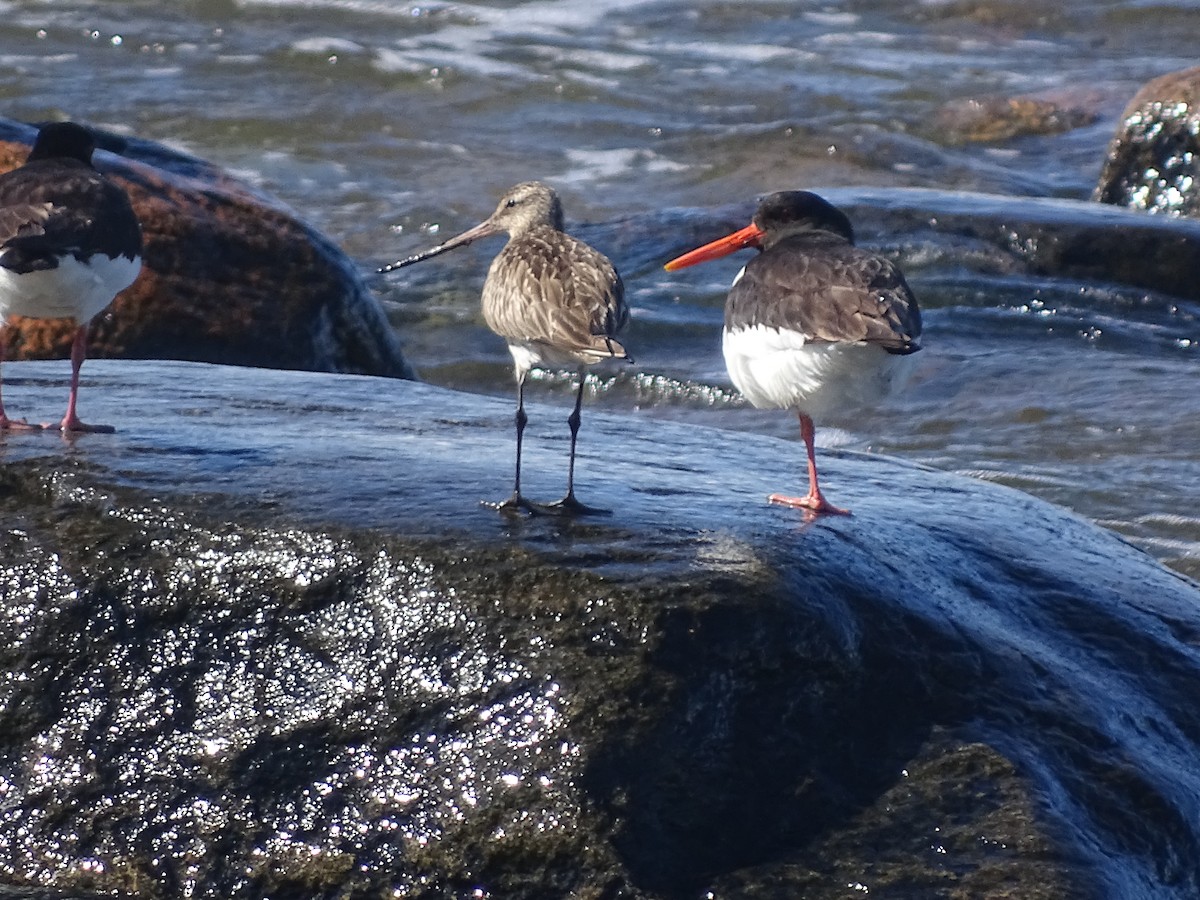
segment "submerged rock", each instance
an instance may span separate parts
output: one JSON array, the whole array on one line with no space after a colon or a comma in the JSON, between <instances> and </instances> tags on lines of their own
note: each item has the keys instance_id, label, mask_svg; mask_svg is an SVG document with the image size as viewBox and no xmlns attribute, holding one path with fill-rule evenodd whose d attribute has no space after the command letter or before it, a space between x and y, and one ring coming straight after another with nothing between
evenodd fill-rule
<instances>
[{"instance_id":1,"label":"submerged rock","mask_svg":"<svg viewBox=\"0 0 1200 900\"><path fill-rule=\"evenodd\" d=\"M585 414L577 484L583 501L612 508L611 517L508 519L478 505L507 494L512 447L511 404L400 381L164 363L95 362L94 412L124 425L116 435L15 434L0 437L0 875L6 883L166 897L838 897L850 896L1193 897L1200 888L1200 718L1193 701L1200 665L1200 589L1099 528L1018 492L874 456L824 451L826 488L855 515L816 519L765 505L764 496L803 477L798 443L599 413ZM531 404L524 485L534 498L557 498L565 483L568 404ZM32 405L57 401L58 371L45 363L17 363L8 381Z\"/></svg>"},{"instance_id":2,"label":"submerged rock","mask_svg":"<svg viewBox=\"0 0 1200 900\"><path fill-rule=\"evenodd\" d=\"M1149 212L1180 216L1200 216L1200 67L1165 74L1148 82L1126 106L1116 133L1109 147L1093 200Z\"/></svg>"},{"instance_id":3,"label":"submerged rock","mask_svg":"<svg viewBox=\"0 0 1200 900\"><path fill-rule=\"evenodd\" d=\"M848 213L860 242L901 258L906 271L927 267L1009 277L1027 275L1072 280L1071 288L1078 291L1079 281L1092 281L1108 287L1126 285L1186 299L1200 299L1200 224L1187 219L1152 218L1130 211L1089 202L1055 198L1016 197L918 188L894 189L846 187L813 189ZM753 202L705 209L670 209L614 222L579 226L574 232L622 263L622 271L631 276L660 268L663 260L744 225L753 213Z\"/></svg>"},{"instance_id":4,"label":"submerged rock","mask_svg":"<svg viewBox=\"0 0 1200 900\"><path fill-rule=\"evenodd\" d=\"M239 365L413 377L391 325L352 262L331 241L278 204L203 161L147 141L100 132L95 165L128 191L144 231L143 271L136 282L96 319L89 345L90 356L204 361ZM32 360L67 356L73 331L70 321L12 318L9 357ZM23 163L36 130L31 126L0 118L0 172Z\"/></svg>"},{"instance_id":5,"label":"submerged rock","mask_svg":"<svg viewBox=\"0 0 1200 900\"><path fill-rule=\"evenodd\" d=\"M1005 141L1020 137L1061 133L1090 124L1097 118L1089 97L1064 94L1060 97L1044 96L1022 96L1012 97L996 96L976 97L949 102L938 111L933 121L938 139L949 144Z\"/></svg>"}]
</instances>

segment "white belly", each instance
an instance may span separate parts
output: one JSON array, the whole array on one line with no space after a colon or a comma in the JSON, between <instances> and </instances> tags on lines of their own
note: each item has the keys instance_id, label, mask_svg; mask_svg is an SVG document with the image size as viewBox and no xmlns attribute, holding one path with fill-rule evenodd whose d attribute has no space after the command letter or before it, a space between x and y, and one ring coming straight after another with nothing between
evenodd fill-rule
<instances>
[{"instance_id":1,"label":"white belly","mask_svg":"<svg viewBox=\"0 0 1200 900\"><path fill-rule=\"evenodd\" d=\"M911 371L915 354L891 354L874 344L809 342L802 334L789 330L756 326L723 333L723 351L728 372L735 386L755 407L795 409L817 419L831 409L875 404L903 386Z\"/></svg>"},{"instance_id":2,"label":"white belly","mask_svg":"<svg viewBox=\"0 0 1200 900\"><path fill-rule=\"evenodd\" d=\"M0 266L0 323L9 316L25 316L37 318L72 318L81 324L89 321L111 303L116 294L134 282L141 267L140 259L132 260L122 256L113 259L98 253L85 264L69 256L54 269L17 274Z\"/></svg>"},{"instance_id":3,"label":"white belly","mask_svg":"<svg viewBox=\"0 0 1200 900\"><path fill-rule=\"evenodd\" d=\"M508 348L513 358L515 369L519 372L526 372L534 368L579 370L585 365L596 360L585 360L580 353L560 350L544 342L529 341L508 343Z\"/></svg>"}]
</instances>

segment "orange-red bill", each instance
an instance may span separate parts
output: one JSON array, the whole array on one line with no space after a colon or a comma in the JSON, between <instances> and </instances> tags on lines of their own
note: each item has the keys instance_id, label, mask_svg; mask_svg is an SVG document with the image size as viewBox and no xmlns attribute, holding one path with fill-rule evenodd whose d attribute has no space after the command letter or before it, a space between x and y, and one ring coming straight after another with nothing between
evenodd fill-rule
<instances>
[{"instance_id":1,"label":"orange-red bill","mask_svg":"<svg viewBox=\"0 0 1200 900\"><path fill-rule=\"evenodd\" d=\"M716 259L748 247L758 247L765 232L754 223L745 228L677 257L664 265L664 269L672 271Z\"/></svg>"}]
</instances>

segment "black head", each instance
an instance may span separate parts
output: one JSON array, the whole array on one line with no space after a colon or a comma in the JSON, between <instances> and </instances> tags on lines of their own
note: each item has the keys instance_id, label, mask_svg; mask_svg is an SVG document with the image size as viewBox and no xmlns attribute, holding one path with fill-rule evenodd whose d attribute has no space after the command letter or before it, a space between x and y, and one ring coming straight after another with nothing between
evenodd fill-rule
<instances>
[{"instance_id":1,"label":"black head","mask_svg":"<svg viewBox=\"0 0 1200 900\"><path fill-rule=\"evenodd\" d=\"M93 136L89 130L73 122L56 122L45 125L40 129L27 161L56 158L69 158L90 164L95 145Z\"/></svg>"},{"instance_id":2,"label":"black head","mask_svg":"<svg viewBox=\"0 0 1200 900\"><path fill-rule=\"evenodd\" d=\"M783 191L767 195L760 201L752 221L766 233L764 245L783 237L796 234L821 232L840 236L850 243L854 244L854 233L851 223L845 214L817 194L807 191Z\"/></svg>"}]
</instances>

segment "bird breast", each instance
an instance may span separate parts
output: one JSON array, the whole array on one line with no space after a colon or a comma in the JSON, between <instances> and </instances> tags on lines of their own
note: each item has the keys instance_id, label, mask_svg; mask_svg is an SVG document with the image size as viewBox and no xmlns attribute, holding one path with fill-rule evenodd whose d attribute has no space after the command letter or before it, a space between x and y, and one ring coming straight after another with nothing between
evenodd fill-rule
<instances>
[{"instance_id":1,"label":"bird breast","mask_svg":"<svg viewBox=\"0 0 1200 900\"><path fill-rule=\"evenodd\" d=\"M791 329L757 325L737 328L726 328L723 333L723 351L729 375L736 388L757 408L792 408L818 419L832 409L873 405L903 386L911 371L914 355L890 353L879 345L867 342L834 342L818 341Z\"/></svg>"},{"instance_id":2,"label":"bird breast","mask_svg":"<svg viewBox=\"0 0 1200 900\"><path fill-rule=\"evenodd\" d=\"M523 346L539 360L552 365L585 364L625 352L612 339L628 319L621 280L609 260L581 242L552 228L537 229L509 242L493 262L483 289L482 308L487 327L508 341L511 346Z\"/></svg>"}]
</instances>

